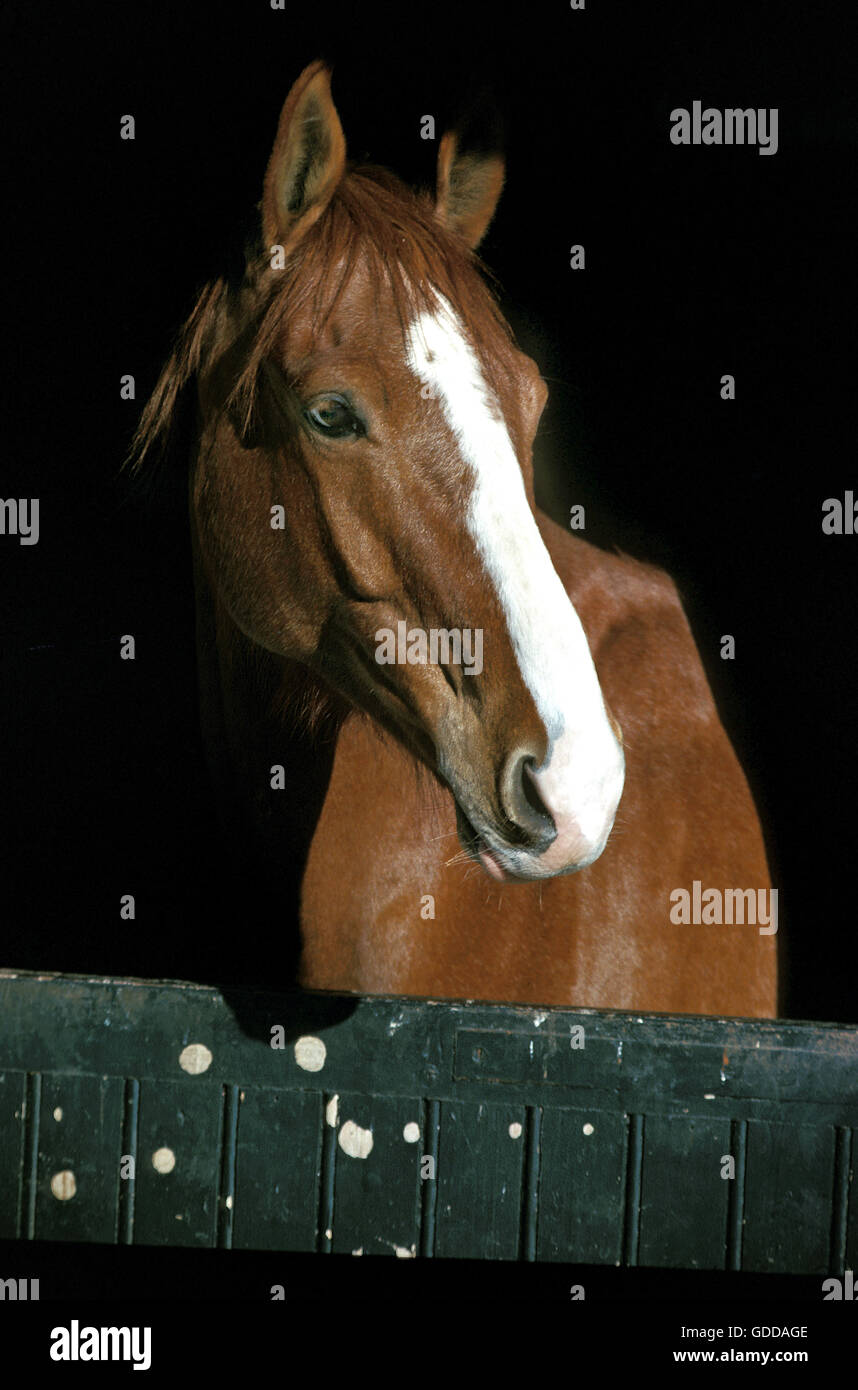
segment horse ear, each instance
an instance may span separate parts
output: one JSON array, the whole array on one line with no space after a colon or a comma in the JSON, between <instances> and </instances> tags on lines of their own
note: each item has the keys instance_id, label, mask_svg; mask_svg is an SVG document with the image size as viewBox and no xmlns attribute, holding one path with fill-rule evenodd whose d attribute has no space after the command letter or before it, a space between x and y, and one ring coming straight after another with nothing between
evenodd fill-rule
<instances>
[{"instance_id":1,"label":"horse ear","mask_svg":"<svg viewBox=\"0 0 858 1390\"><path fill-rule=\"evenodd\" d=\"M319 61L307 67L294 84L281 111L276 139L266 171L261 209L264 245L294 243L311 227L325 209L344 173L346 148L342 128L331 97L330 71L323 62Z\"/></svg>"},{"instance_id":2,"label":"horse ear","mask_svg":"<svg viewBox=\"0 0 858 1390\"><path fill-rule=\"evenodd\" d=\"M481 241L494 214L504 182L505 164L500 153L462 152L457 134L451 130L443 136L439 147L436 188L436 216L447 226L459 232L471 249L475 249Z\"/></svg>"}]
</instances>

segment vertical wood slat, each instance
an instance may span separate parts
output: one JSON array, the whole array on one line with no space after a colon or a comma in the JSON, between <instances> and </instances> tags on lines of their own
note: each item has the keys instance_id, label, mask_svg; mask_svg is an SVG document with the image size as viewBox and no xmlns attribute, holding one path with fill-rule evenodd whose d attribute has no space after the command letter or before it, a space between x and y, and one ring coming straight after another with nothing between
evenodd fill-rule
<instances>
[{"instance_id":1,"label":"vertical wood slat","mask_svg":"<svg viewBox=\"0 0 858 1390\"><path fill-rule=\"evenodd\" d=\"M538 1233L542 1112L538 1106L528 1106L525 1130L526 1142L523 1189L520 1257L527 1261L536 1261Z\"/></svg>"},{"instance_id":2,"label":"vertical wood slat","mask_svg":"<svg viewBox=\"0 0 858 1390\"><path fill-rule=\"evenodd\" d=\"M337 1159L337 1124L329 1119L329 1107L332 1111L335 1118L339 1097L335 1094L325 1093L322 1098L324 1106L324 1123L322 1134L319 1192L317 1243L316 1248L319 1253L330 1253L332 1249L336 1169Z\"/></svg>"},{"instance_id":3,"label":"vertical wood slat","mask_svg":"<svg viewBox=\"0 0 858 1390\"><path fill-rule=\"evenodd\" d=\"M441 1128L437 1174L438 1183L435 1254L440 1258L516 1259L519 1252L521 1217L521 1192L525 1157L524 1140L525 1108L519 1105L490 1102L441 1102Z\"/></svg>"},{"instance_id":4,"label":"vertical wood slat","mask_svg":"<svg viewBox=\"0 0 858 1390\"><path fill-rule=\"evenodd\" d=\"M47 1073L41 1076L39 1104L38 1169L35 1190L35 1231L40 1239L116 1243L117 1233L124 1092L124 1080L118 1077Z\"/></svg>"},{"instance_id":5,"label":"vertical wood slat","mask_svg":"<svg viewBox=\"0 0 858 1390\"><path fill-rule=\"evenodd\" d=\"M134 1236L135 1244L190 1246L214 1246L216 1239L223 1100L222 1088L189 1080L184 1082L146 1079L141 1082L138 1130L139 1159L136 1168ZM170 1155L175 1162L169 1169Z\"/></svg>"},{"instance_id":6,"label":"vertical wood slat","mask_svg":"<svg viewBox=\"0 0 858 1390\"><path fill-rule=\"evenodd\" d=\"M722 1177L722 1157L732 1156L730 1120L681 1115L647 1116L644 1127L639 1236L636 1260L640 1266L723 1269L730 1192L738 1179Z\"/></svg>"},{"instance_id":7,"label":"vertical wood slat","mask_svg":"<svg viewBox=\"0 0 858 1390\"><path fill-rule=\"evenodd\" d=\"M625 1197L624 1181L627 1128L625 1116L601 1109L563 1109L545 1106L542 1116L538 1227L536 1259L554 1261L615 1264L621 1261Z\"/></svg>"},{"instance_id":8,"label":"vertical wood slat","mask_svg":"<svg viewBox=\"0 0 858 1390\"><path fill-rule=\"evenodd\" d=\"M232 1248L307 1251L315 1251L319 1217L320 1170L323 1175L326 1167L322 1158L323 1097L317 1092L240 1089L236 1100L234 1202L231 1238Z\"/></svg>"},{"instance_id":9,"label":"vertical wood slat","mask_svg":"<svg viewBox=\"0 0 858 1390\"><path fill-rule=\"evenodd\" d=\"M417 1256L422 1196L420 1175L423 1105L418 1098L347 1093L340 1095L334 1193L332 1253L350 1254L360 1249L364 1254L410 1257Z\"/></svg>"},{"instance_id":10,"label":"vertical wood slat","mask_svg":"<svg viewBox=\"0 0 858 1390\"><path fill-rule=\"evenodd\" d=\"M845 1267L858 1273L858 1186L855 1169L858 1159L858 1141L856 1141L856 1129L851 1129L850 1158L847 1197L847 1234Z\"/></svg>"},{"instance_id":11,"label":"vertical wood slat","mask_svg":"<svg viewBox=\"0 0 858 1390\"><path fill-rule=\"evenodd\" d=\"M638 1262L638 1253L640 1233L640 1218L644 1117L639 1114L633 1114L629 1116L628 1139L626 1153L626 1189L625 1214L623 1236L623 1263L629 1267L635 1267Z\"/></svg>"},{"instance_id":12,"label":"vertical wood slat","mask_svg":"<svg viewBox=\"0 0 858 1390\"><path fill-rule=\"evenodd\" d=\"M140 1082L132 1077L125 1080L123 1107L123 1116L121 1145L121 1161L130 1160L130 1176L124 1178L120 1172L118 1207L117 1240L119 1244L132 1244L134 1237L134 1220L136 1185L136 1170L139 1157L138 1146Z\"/></svg>"},{"instance_id":13,"label":"vertical wood slat","mask_svg":"<svg viewBox=\"0 0 858 1390\"><path fill-rule=\"evenodd\" d=\"M829 1273L842 1276L847 1266L847 1258L849 1227L849 1206L853 1133L848 1127L837 1127L832 1209L831 1250Z\"/></svg>"},{"instance_id":14,"label":"vertical wood slat","mask_svg":"<svg viewBox=\"0 0 858 1390\"><path fill-rule=\"evenodd\" d=\"M9 1071L0 1074L0 1175L4 1175L0 1183L0 1239L19 1238L21 1233L26 1164L25 1127L27 1082L26 1073Z\"/></svg>"},{"instance_id":15,"label":"vertical wood slat","mask_svg":"<svg viewBox=\"0 0 858 1390\"><path fill-rule=\"evenodd\" d=\"M735 1180L730 1185L727 1225L726 1269L737 1273L742 1267L747 1157L747 1121L732 1121L730 1151L734 1155L736 1162Z\"/></svg>"},{"instance_id":16,"label":"vertical wood slat","mask_svg":"<svg viewBox=\"0 0 858 1390\"><path fill-rule=\"evenodd\" d=\"M793 1273L826 1274L830 1256L835 1139L834 1127L801 1125L755 1120L749 1122L746 1183L743 1269L755 1272L774 1272L789 1268Z\"/></svg>"},{"instance_id":17,"label":"vertical wood slat","mask_svg":"<svg viewBox=\"0 0 858 1390\"><path fill-rule=\"evenodd\" d=\"M221 1129L222 1136L219 1187L217 1203L217 1247L228 1249L232 1247L235 1207L237 1137L239 1118L239 1086L223 1086L223 1111Z\"/></svg>"},{"instance_id":18,"label":"vertical wood slat","mask_svg":"<svg viewBox=\"0 0 858 1390\"><path fill-rule=\"evenodd\" d=\"M422 1180L419 1254L424 1257L432 1257L435 1253L436 1216L437 1208L437 1173L440 1127L440 1103L434 1099L426 1099L423 1104L424 1121L421 1160L428 1158L432 1160L430 1176Z\"/></svg>"},{"instance_id":19,"label":"vertical wood slat","mask_svg":"<svg viewBox=\"0 0 858 1390\"><path fill-rule=\"evenodd\" d=\"M22 1185L21 1196L21 1222L26 1239L34 1239L36 1232L36 1206L38 1187L38 1163L40 1134L42 1078L40 1073L27 1073L26 1080L24 1104Z\"/></svg>"},{"instance_id":20,"label":"vertical wood slat","mask_svg":"<svg viewBox=\"0 0 858 1390\"><path fill-rule=\"evenodd\" d=\"M24 1179L25 1155L23 1139L26 1089L24 1074L17 1072L0 1073L0 1174L5 1175L5 1180L0 1180L0 1239L14 1239L20 1236Z\"/></svg>"}]
</instances>

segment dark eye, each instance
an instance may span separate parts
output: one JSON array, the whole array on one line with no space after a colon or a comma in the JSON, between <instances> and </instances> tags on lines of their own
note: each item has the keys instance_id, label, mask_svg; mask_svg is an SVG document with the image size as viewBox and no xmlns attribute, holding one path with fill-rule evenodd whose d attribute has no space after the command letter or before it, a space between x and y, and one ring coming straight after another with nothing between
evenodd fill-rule
<instances>
[{"instance_id":1,"label":"dark eye","mask_svg":"<svg viewBox=\"0 0 858 1390\"><path fill-rule=\"evenodd\" d=\"M328 396L318 399L305 413L312 426L320 433L332 438L340 438L363 435L365 431L361 422L346 402L338 396Z\"/></svg>"}]
</instances>

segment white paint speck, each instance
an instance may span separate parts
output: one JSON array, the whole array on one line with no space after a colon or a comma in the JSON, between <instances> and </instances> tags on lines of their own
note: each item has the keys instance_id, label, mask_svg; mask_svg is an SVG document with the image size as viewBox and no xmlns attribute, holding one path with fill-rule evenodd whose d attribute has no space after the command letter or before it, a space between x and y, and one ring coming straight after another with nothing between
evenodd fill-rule
<instances>
[{"instance_id":1,"label":"white paint speck","mask_svg":"<svg viewBox=\"0 0 858 1390\"><path fill-rule=\"evenodd\" d=\"M338 1122L339 1110L339 1095L335 1094L329 1101L326 1107L326 1123L332 1127L336 1127Z\"/></svg>"},{"instance_id":2,"label":"white paint speck","mask_svg":"<svg viewBox=\"0 0 858 1390\"><path fill-rule=\"evenodd\" d=\"M74 1173L70 1170L64 1170L53 1174L50 1185L52 1193L57 1200L64 1201L72 1199L76 1193L76 1181Z\"/></svg>"},{"instance_id":3,"label":"white paint speck","mask_svg":"<svg viewBox=\"0 0 858 1390\"><path fill-rule=\"evenodd\" d=\"M295 1060L298 1066L309 1072L318 1072L324 1067L326 1058L326 1049L323 1041L315 1036L301 1036L294 1045Z\"/></svg>"},{"instance_id":4,"label":"white paint speck","mask_svg":"<svg viewBox=\"0 0 858 1390\"><path fill-rule=\"evenodd\" d=\"M213 1058L211 1051L204 1044L189 1044L184 1048L179 1057L179 1064L188 1074L197 1075L204 1073L211 1065Z\"/></svg>"},{"instance_id":5,"label":"white paint speck","mask_svg":"<svg viewBox=\"0 0 858 1390\"><path fill-rule=\"evenodd\" d=\"M363 1247L359 1247L361 1248L356 1249L351 1252L353 1256L362 1256L364 1252Z\"/></svg>"},{"instance_id":6,"label":"white paint speck","mask_svg":"<svg viewBox=\"0 0 858 1390\"><path fill-rule=\"evenodd\" d=\"M63 1117L63 1112L61 1107L56 1107L53 1112L53 1117L56 1122L61 1122Z\"/></svg>"},{"instance_id":7,"label":"white paint speck","mask_svg":"<svg viewBox=\"0 0 858 1390\"><path fill-rule=\"evenodd\" d=\"M522 1133L522 1125L518 1122L514 1122L509 1125L509 1134L512 1139L518 1139Z\"/></svg>"},{"instance_id":8,"label":"white paint speck","mask_svg":"<svg viewBox=\"0 0 858 1390\"><path fill-rule=\"evenodd\" d=\"M708 1100L716 1099L714 1093L704 1093L703 1099Z\"/></svg>"},{"instance_id":9,"label":"white paint speck","mask_svg":"<svg viewBox=\"0 0 858 1390\"><path fill-rule=\"evenodd\" d=\"M409 1247L394 1246L395 1255L399 1258L416 1258L416 1246Z\"/></svg>"},{"instance_id":10,"label":"white paint speck","mask_svg":"<svg viewBox=\"0 0 858 1390\"><path fill-rule=\"evenodd\" d=\"M175 1168L176 1160L174 1152L169 1147L162 1147L155 1151L152 1156L152 1164L156 1171L161 1174L168 1174Z\"/></svg>"},{"instance_id":11,"label":"white paint speck","mask_svg":"<svg viewBox=\"0 0 858 1390\"><path fill-rule=\"evenodd\" d=\"M410 1144L415 1143L420 1139L420 1130L419 1125L415 1122L409 1122L404 1126L403 1133L404 1141Z\"/></svg>"},{"instance_id":12,"label":"white paint speck","mask_svg":"<svg viewBox=\"0 0 858 1390\"><path fill-rule=\"evenodd\" d=\"M590 1137L594 1132L594 1126L589 1122L584 1124L583 1129L583 1135Z\"/></svg>"},{"instance_id":13,"label":"white paint speck","mask_svg":"<svg viewBox=\"0 0 858 1390\"><path fill-rule=\"evenodd\" d=\"M369 1155L373 1146L373 1136L371 1130L362 1128L350 1120L344 1123L338 1135L338 1142L344 1153L353 1158L364 1159Z\"/></svg>"},{"instance_id":14,"label":"white paint speck","mask_svg":"<svg viewBox=\"0 0 858 1390\"><path fill-rule=\"evenodd\" d=\"M533 1018L533 1022L535 1027L540 1027L545 1020L549 1016L545 1013L537 1013Z\"/></svg>"},{"instance_id":15,"label":"white paint speck","mask_svg":"<svg viewBox=\"0 0 858 1390\"><path fill-rule=\"evenodd\" d=\"M331 1228L327 1228L325 1232L326 1239L331 1240L333 1234Z\"/></svg>"}]
</instances>

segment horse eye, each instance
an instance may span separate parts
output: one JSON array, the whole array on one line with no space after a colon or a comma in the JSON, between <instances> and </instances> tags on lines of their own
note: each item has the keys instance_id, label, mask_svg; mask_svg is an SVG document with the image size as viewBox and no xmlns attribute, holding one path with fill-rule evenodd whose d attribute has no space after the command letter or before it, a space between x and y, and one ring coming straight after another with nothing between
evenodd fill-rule
<instances>
[{"instance_id":1,"label":"horse eye","mask_svg":"<svg viewBox=\"0 0 858 1390\"><path fill-rule=\"evenodd\" d=\"M314 428L328 437L341 438L351 435L357 436L364 433L363 426L346 403L337 396L323 397L307 409L306 415Z\"/></svg>"}]
</instances>

